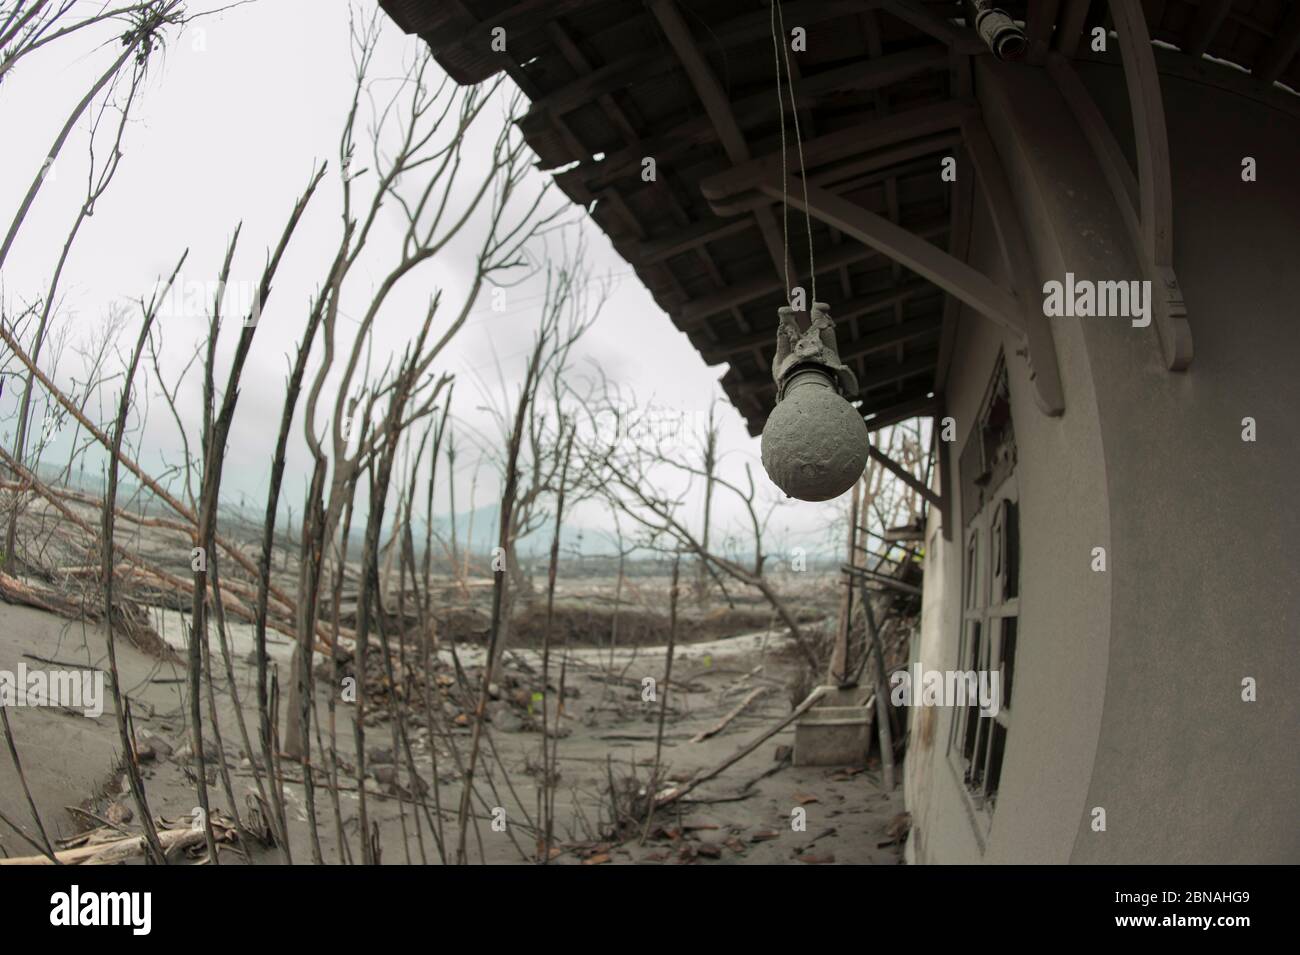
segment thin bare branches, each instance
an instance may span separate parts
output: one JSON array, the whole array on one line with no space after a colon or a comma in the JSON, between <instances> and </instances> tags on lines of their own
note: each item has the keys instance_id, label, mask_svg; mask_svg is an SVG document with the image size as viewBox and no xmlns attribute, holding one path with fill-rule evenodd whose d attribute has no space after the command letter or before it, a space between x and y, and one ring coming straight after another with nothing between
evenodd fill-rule
<instances>
[{"instance_id":1,"label":"thin bare branches","mask_svg":"<svg viewBox=\"0 0 1300 955\"><path fill-rule=\"evenodd\" d=\"M145 841L151 855L158 864L165 864L166 860L152 816L143 784L135 759L135 748L129 724L129 713L122 698L116 655L113 621L114 546L113 541L118 466L122 440L131 399L132 381L162 297L172 285L189 253L187 249L180 257L164 288L142 307L144 314L140 334L130 360L114 427L108 471L108 484L102 516L104 621L116 715L129 784L145 831Z\"/></svg>"}]
</instances>

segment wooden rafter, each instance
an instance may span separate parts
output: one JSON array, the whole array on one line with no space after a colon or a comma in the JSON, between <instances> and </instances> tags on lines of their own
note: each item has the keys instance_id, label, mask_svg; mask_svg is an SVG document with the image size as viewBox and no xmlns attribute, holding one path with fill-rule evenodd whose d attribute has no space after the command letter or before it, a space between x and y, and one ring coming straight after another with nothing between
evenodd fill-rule
<instances>
[{"instance_id":1,"label":"wooden rafter","mask_svg":"<svg viewBox=\"0 0 1300 955\"><path fill-rule=\"evenodd\" d=\"M970 31L950 21L931 12L922 5L911 0L889 0L883 4L883 9L890 14L904 21L964 54L975 55L988 52L987 48L979 38Z\"/></svg>"},{"instance_id":2,"label":"wooden rafter","mask_svg":"<svg viewBox=\"0 0 1300 955\"><path fill-rule=\"evenodd\" d=\"M872 184L884 182L914 173L921 159L937 160L937 155L960 144L961 134L955 129L873 149L868 141L858 142L858 148L866 151L822 167L808 175L807 180L811 185L832 186L837 193L848 193ZM774 204L772 197L756 189L747 189L731 197L710 199L710 207L720 215L730 216L742 215L756 207ZM780 161L772 165L779 175Z\"/></svg>"},{"instance_id":3,"label":"wooden rafter","mask_svg":"<svg viewBox=\"0 0 1300 955\"><path fill-rule=\"evenodd\" d=\"M942 432L943 421L946 416L946 405L940 398L934 409L935 422L932 431L932 441L937 449L938 477L942 533L945 541L951 542L953 538L953 484L951 470L950 442L943 439Z\"/></svg>"},{"instance_id":4,"label":"wooden rafter","mask_svg":"<svg viewBox=\"0 0 1300 955\"><path fill-rule=\"evenodd\" d=\"M1026 31L1028 43L1027 62L1038 65L1045 61L1057 18L1060 0L1041 0L1029 4L1027 15Z\"/></svg>"},{"instance_id":5,"label":"wooden rafter","mask_svg":"<svg viewBox=\"0 0 1300 955\"><path fill-rule=\"evenodd\" d=\"M803 187L791 181L785 190L790 204L891 258L959 298L994 321L1018 333L1023 331L1021 308L1014 295L962 261L956 259L915 233L894 224L887 219L820 187L808 186L806 204ZM769 181L761 187L767 194L779 197L782 193L780 183Z\"/></svg>"},{"instance_id":6,"label":"wooden rafter","mask_svg":"<svg viewBox=\"0 0 1300 955\"><path fill-rule=\"evenodd\" d=\"M844 345L840 350L841 360L846 361L901 344L932 334L941 328L941 317L937 315L927 315L869 333Z\"/></svg>"},{"instance_id":7,"label":"wooden rafter","mask_svg":"<svg viewBox=\"0 0 1300 955\"><path fill-rule=\"evenodd\" d=\"M967 261L971 231L973 198L973 177L959 174L952 194L951 205L951 224L948 247L949 255L961 261ZM960 299L949 294L945 299L938 357L935 374L934 385L936 391L944 390L956 338L956 325L961 305ZM956 156L959 171L966 166L964 151L959 149Z\"/></svg>"},{"instance_id":8,"label":"wooden rafter","mask_svg":"<svg viewBox=\"0 0 1300 955\"><path fill-rule=\"evenodd\" d=\"M1141 0L1110 0L1111 15L1117 30L1133 119L1139 193L1139 222L1141 230L1141 252L1151 264L1158 279L1152 286L1157 299L1156 314L1165 313L1156 324L1160 335L1167 367L1172 370L1184 370L1192 360L1192 341L1186 308L1173 266L1172 180L1166 124L1159 78Z\"/></svg>"},{"instance_id":9,"label":"wooden rafter","mask_svg":"<svg viewBox=\"0 0 1300 955\"><path fill-rule=\"evenodd\" d=\"M747 230L752 227L753 222L742 218L730 219L706 219L668 235L655 239L642 241L626 250L625 257L635 264L651 264L663 261L706 244Z\"/></svg>"},{"instance_id":10,"label":"wooden rafter","mask_svg":"<svg viewBox=\"0 0 1300 955\"><path fill-rule=\"evenodd\" d=\"M738 362L727 391L756 375L750 355L763 378L772 316L753 307L759 300L774 301L785 262L772 207L778 199L769 184L780 157L762 154L774 136L772 90L751 86L733 100L721 84L720 60L765 50L770 64L770 4L696 6L684 0L647 0L616 23L591 0L507 0L470 11L465 0L383 1L404 13L399 23L422 36L453 76L507 71L525 91L533 107L519 125L547 166L571 164L556 177L565 193L584 206L600 200L595 218L706 360ZM890 106L904 108L908 123L918 115L911 95L894 96L885 90L904 81L928 101L939 72L950 68L949 101L926 109L961 109L973 103L969 64L988 51L951 4L924 0L784 0L786 22L833 32L845 51L830 68L801 77L792 90L808 148L806 182L896 227L934 240L960 263L967 259L975 162L955 121L938 133L888 135ZM1110 0L1112 25L1100 0L1031 0L1022 6L1031 60L1061 74L1061 56L1115 61L1114 53L1090 53L1086 28L1103 23L1120 35L1138 156L1136 169L1091 100L1070 102L1083 132L1101 166L1155 295L1152 314L1170 367L1185 367L1192 353L1186 315L1172 267L1172 214L1163 113L1153 65L1177 58L1174 70L1198 76L1212 68L1195 60L1208 50L1234 56L1218 38L1234 14L1232 0L1202 0L1182 5L1140 0ZM857 366L866 354L906 361L914 343L929 349L938 330L938 352L930 399L913 380L901 388L878 388L863 405L874 422L904 403L942 401L961 301L948 289L941 316L902 304L932 285L908 280L909 265L891 249L892 288L858 295L860 262L873 271L867 287L880 290L879 251L817 217L831 228L819 231L818 282L833 281L842 357ZM1244 70L1219 82L1262 101L1284 93L1271 83L1289 74L1300 46L1299 3L1286 5L1280 15L1240 13L1242 31L1260 39L1236 44ZM894 179L955 149L962 174L950 190L950 221L922 218L921 206L933 207L934 186ZM1025 270L1013 267L999 309L1015 299L1018 311L1003 322L1028 334L1036 322L1026 313ZM622 141L595 158L583 141L594 126L577 124L602 120ZM665 91L664 74L684 68L691 84L673 83L676 99L639 114L651 90ZM751 390L736 401L753 422L760 421L768 407ZM659 159L661 183L641 181L638 165L646 155ZM488 52L488 36L497 25L507 30L509 53ZM716 218L701 214L691 191L700 178ZM749 251L757 227L767 250L757 271ZM1004 260L1014 259L1005 216L997 231ZM1151 33L1180 45L1182 53L1150 48ZM804 179L788 195L798 210ZM719 148L732 166L717 173ZM668 37L674 56L652 34ZM722 180L724 194L708 194ZM893 325L882 311L895 309Z\"/></svg>"},{"instance_id":11,"label":"wooden rafter","mask_svg":"<svg viewBox=\"0 0 1300 955\"><path fill-rule=\"evenodd\" d=\"M851 63L803 79L794 91L796 102L802 107L814 107L845 92L867 92L945 68L947 52L940 46L926 46L874 59ZM713 139L715 126L707 115L675 124L670 128L643 137L597 161L576 154L579 165L556 176L559 181L581 181L589 189L596 189L638 173L641 160L646 156L655 156L662 165ZM731 112L741 129L769 121L773 115L774 96L771 90L738 98L731 105ZM784 109L789 109L788 97L782 100Z\"/></svg>"},{"instance_id":12,"label":"wooden rafter","mask_svg":"<svg viewBox=\"0 0 1300 955\"><path fill-rule=\"evenodd\" d=\"M873 444L869 444L868 449L871 458L883 466L931 504L936 507L941 507L940 497L908 471L879 449Z\"/></svg>"},{"instance_id":13,"label":"wooden rafter","mask_svg":"<svg viewBox=\"0 0 1300 955\"><path fill-rule=\"evenodd\" d=\"M545 112L569 112L590 102L601 92L609 92L662 75L676 68L676 64L664 57L662 48L649 47L612 62L549 93L532 103L521 124L526 124ZM838 17L855 15L865 8L880 6L883 0L788 0L782 5L786 16L805 27ZM764 8L718 25L711 30L711 42L715 48L726 49L770 37L770 12Z\"/></svg>"},{"instance_id":14,"label":"wooden rafter","mask_svg":"<svg viewBox=\"0 0 1300 955\"><path fill-rule=\"evenodd\" d=\"M1223 22L1228 16L1232 6L1232 0L1202 0L1197 8L1195 17L1185 36L1184 51L1193 58L1199 58L1204 55Z\"/></svg>"},{"instance_id":15,"label":"wooden rafter","mask_svg":"<svg viewBox=\"0 0 1300 955\"><path fill-rule=\"evenodd\" d=\"M783 289L783 277L766 272L749 279L733 282L729 287L711 295L695 298L685 304L676 316L679 326L685 330L699 328L708 317L736 306L742 305ZM817 265L819 274L832 271L844 265L850 265L881 256L879 252L856 243L846 245L818 258ZM933 219L915 226L917 235L933 238L945 234L948 228L947 219Z\"/></svg>"},{"instance_id":16,"label":"wooden rafter","mask_svg":"<svg viewBox=\"0 0 1300 955\"><path fill-rule=\"evenodd\" d=\"M808 140L803 145L804 172L809 172L837 161L858 158L868 153L883 152L886 147L906 147L930 148L926 137L958 129L963 119L975 112L973 104L957 99L905 111ZM718 209L721 201L752 190L756 190L781 172L783 158L777 153L756 158L704 179L700 183L701 192ZM891 152L889 158L891 164L915 157Z\"/></svg>"},{"instance_id":17,"label":"wooden rafter","mask_svg":"<svg viewBox=\"0 0 1300 955\"><path fill-rule=\"evenodd\" d=\"M856 317L889 308L934 290L928 283L913 281L895 288L842 300L835 303L833 310L835 321L839 324ZM856 339L840 341L840 358L855 357L885 347L915 338L938 327L933 317L928 316L899 326L892 326ZM702 350L703 357L711 364L725 360L730 356L746 351L758 344L766 345L775 344L775 326L728 339L716 348Z\"/></svg>"},{"instance_id":18,"label":"wooden rafter","mask_svg":"<svg viewBox=\"0 0 1300 955\"><path fill-rule=\"evenodd\" d=\"M1281 76L1300 48L1300 6L1292 3L1285 17L1274 35L1272 40L1260 56L1252 72L1262 83L1272 84Z\"/></svg>"},{"instance_id":19,"label":"wooden rafter","mask_svg":"<svg viewBox=\"0 0 1300 955\"><path fill-rule=\"evenodd\" d=\"M891 363L868 367L860 380L860 385L863 390L872 389L899 382L930 371L933 367L936 355L933 349L899 363ZM776 385L770 378L745 381L738 389L739 393L756 394L767 394L775 391Z\"/></svg>"},{"instance_id":20,"label":"wooden rafter","mask_svg":"<svg viewBox=\"0 0 1300 955\"><path fill-rule=\"evenodd\" d=\"M749 161L751 154L742 132L732 112L728 97L693 38L688 27L677 8L675 0L650 0L650 8L666 35L702 103L726 154L733 165ZM779 273L786 274L788 265L782 237L769 208L754 209L753 214L770 255Z\"/></svg>"},{"instance_id":21,"label":"wooden rafter","mask_svg":"<svg viewBox=\"0 0 1300 955\"><path fill-rule=\"evenodd\" d=\"M1192 357L1192 342L1185 309L1179 293L1170 298L1170 292L1178 293L1177 279L1173 277L1172 267L1161 269L1149 254L1141 226L1139 185L1118 141L1069 61L1055 53L1048 61L1048 69L1093 152L1109 185L1146 280L1152 282L1154 319L1167 365L1172 371L1186 368Z\"/></svg>"},{"instance_id":22,"label":"wooden rafter","mask_svg":"<svg viewBox=\"0 0 1300 955\"><path fill-rule=\"evenodd\" d=\"M1157 264L1169 264L1172 258L1172 186L1169 173L1169 151L1162 98L1144 12L1140 0L1110 0L1111 14L1117 30L1133 118L1140 196L1140 217L1144 248Z\"/></svg>"},{"instance_id":23,"label":"wooden rafter","mask_svg":"<svg viewBox=\"0 0 1300 955\"><path fill-rule=\"evenodd\" d=\"M933 415L937 406L936 399L927 384L923 389L914 389L903 395L894 395L862 401L859 410L867 420L868 431L874 431L913 417Z\"/></svg>"},{"instance_id":24,"label":"wooden rafter","mask_svg":"<svg viewBox=\"0 0 1300 955\"><path fill-rule=\"evenodd\" d=\"M1057 25L1056 36L1057 50L1065 57L1072 58L1076 53L1083 29L1091 4L1091 0L1064 0L1065 6Z\"/></svg>"}]
</instances>

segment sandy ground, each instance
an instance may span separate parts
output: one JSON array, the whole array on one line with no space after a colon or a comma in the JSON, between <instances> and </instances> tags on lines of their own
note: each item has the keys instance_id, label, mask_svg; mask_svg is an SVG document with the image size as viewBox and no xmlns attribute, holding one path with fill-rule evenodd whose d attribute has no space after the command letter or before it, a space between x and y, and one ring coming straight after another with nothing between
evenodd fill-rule
<instances>
[{"instance_id":1,"label":"sandy ground","mask_svg":"<svg viewBox=\"0 0 1300 955\"><path fill-rule=\"evenodd\" d=\"M878 772L799 767L773 761L779 747L793 745L794 728L788 728L656 819L647 841L602 842L600 819L608 816L608 776L647 779L653 762L659 703L642 701L643 677L664 678L666 648L571 651L566 682L570 689L559 747L556 842L561 851L555 863L898 863L901 851L887 842L886 827L901 810L902 792L882 792ZM789 712L788 673L778 636L762 633L678 647L673 670L686 689L669 690L661 763L670 779L712 767ZM52 838L82 827L66 806L86 806L102 813L113 800L133 805L121 792L120 748L110 700L97 720L51 708L19 708L9 711L26 775ZM469 860L517 864L536 851L541 734L499 707L490 736L501 763L489 759L481 772L483 798L469 841ZM142 764L153 813L171 819L190 817L197 803L187 755L183 692L184 665L160 662L124 644L118 659L140 735L153 735L170 744L171 756ZM0 604L0 667L106 666L102 631L31 609ZM394 796L394 786L367 779L370 821L378 823L383 862L438 861L439 853L422 823L423 857L416 831L416 805ZM244 812L255 782L238 733L234 704L227 688L218 705L239 811ZM256 732L250 631L234 627L232 658L250 732ZM312 859L306 802L301 784L286 783L293 856L298 863ZM438 740L440 784L423 801L455 809L462 787L447 743ZM6 753L2 755L0 806L9 817L30 827L30 815ZM316 811L323 859L337 863L340 853L329 795L318 787ZM691 742L759 686L768 689L720 734L700 743ZM359 849L358 794L340 792L344 829L355 853ZM338 705L339 754L344 763L354 763L351 705ZM538 650L510 651L500 679L542 667ZM366 729L368 752L391 748L391 729L383 719ZM431 741L417 733L415 763L422 778L433 779ZM32 849L0 825L0 851L28 855ZM165 613L157 627L167 641L180 646L179 617ZM229 812L229 800L210 766L212 806ZM470 667L481 661L481 649L459 645L460 664ZM456 840L452 812L446 812L442 837L450 852ZM258 850L251 862L280 861L278 850ZM289 648L279 639L270 650L283 668ZM455 730L458 749L467 752L470 730ZM246 861L236 852L222 851L223 864ZM794 809L803 809L804 829L793 828ZM558 684L558 657L552 659L552 685ZM497 806L505 830L490 824Z\"/></svg>"},{"instance_id":2,"label":"sandy ground","mask_svg":"<svg viewBox=\"0 0 1300 955\"><path fill-rule=\"evenodd\" d=\"M105 673L103 712L97 719L78 711L46 706L21 706L9 708L10 722L25 775L51 839L84 829L84 819L67 810L68 805L87 808L105 802L97 797L102 791L117 792L121 747L109 688L107 653L102 627L68 620L39 610L0 603L0 669L16 673L20 664L42 670L91 668ZM185 677L183 668L142 653L125 641L119 641L117 652L121 681L141 727L162 734L179 734L183 722L179 681ZM35 833L28 806L7 751L0 772L0 810ZM29 855L32 849L9 829L0 825L0 848L11 855Z\"/></svg>"}]
</instances>

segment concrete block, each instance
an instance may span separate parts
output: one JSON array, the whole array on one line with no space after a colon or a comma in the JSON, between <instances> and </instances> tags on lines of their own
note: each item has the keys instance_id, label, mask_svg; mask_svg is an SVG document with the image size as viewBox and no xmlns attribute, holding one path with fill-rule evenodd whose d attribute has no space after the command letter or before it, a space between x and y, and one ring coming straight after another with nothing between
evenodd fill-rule
<instances>
[{"instance_id":1,"label":"concrete block","mask_svg":"<svg viewBox=\"0 0 1300 955\"><path fill-rule=\"evenodd\" d=\"M794 754L793 763L797 766L864 766L870 745L874 709L864 705L869 692L858 688L845 689L829 687L823 689L823 698L796 722Z\"/></svg>"}]
</instances>

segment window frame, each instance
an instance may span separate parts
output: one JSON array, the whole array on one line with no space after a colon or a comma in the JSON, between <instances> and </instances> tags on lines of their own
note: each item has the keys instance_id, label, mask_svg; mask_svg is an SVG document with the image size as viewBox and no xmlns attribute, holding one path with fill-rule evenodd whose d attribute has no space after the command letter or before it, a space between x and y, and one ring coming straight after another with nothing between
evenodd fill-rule
<instances>
[{"instance_id":1,"label":"window frame","mask_svg":"<svg viewBox=\"0 0 1300 955\"><path fill-rule=\"evenodd\" d=\"M979 474L960 474L966 518L962 538L961 601L956 668L962 671L999 672L1000 708L994 717L981 716L977 704L953 708L947 754L979 837L992 826L1012 719L1009 673L1015 678L1015 656L1019 639L1021 548L1015 431L1009 410L1009 389L1004 360L999 356L978 418L960 458L965 469L977 465ZM988 446L989 423L995 400L1001 402L998 412L1002 441L997 447ZM995 476L999 483L989 486Z\"/></svg>"}]
</instances>

